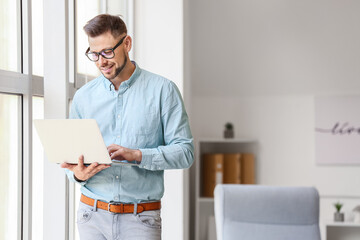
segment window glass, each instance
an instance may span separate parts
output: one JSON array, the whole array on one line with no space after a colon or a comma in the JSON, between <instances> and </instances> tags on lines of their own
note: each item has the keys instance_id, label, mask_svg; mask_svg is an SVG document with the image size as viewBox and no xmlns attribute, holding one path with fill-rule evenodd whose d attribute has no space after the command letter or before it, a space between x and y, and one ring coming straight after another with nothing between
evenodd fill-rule
<instances>
[{"instance_id":1,"label":"window glass","mask_svg":"<svg viewBox=\"0 0 360 240\"><path fill-rule=\"evenodd\" d=\"M35 128L33 127L33 149L32 186L32 192L33 190L32 199L32 222L37 224L32 224L32 239L37 240L43 240L43 194L44 172L43 168L44 154L43 148ZM33 97L33 119L44 119L44 97Z\"/></svg>"},{"instance_id":2,"label":"window glass","mask_svg":"<svg viewBox=\"0 0 360 240\"><path fill-rule=\"evenodd\" d=\"M133 17L128 10L129 6L128 7L129 1L108 0L107 0L107 13L114 15L120 16L121 18L125 23L127 27L127 31L129 36L133 37L132 32L132 22L130 18L132 18ZM130 58L132 61L133 57L133 51L131 50L129 53ZM132 44L132 49L134 48L134 41Z\"/></svg>"},{"instance_id":3,"label":"window glass","mask_svg":"<svg viewBox=\"0 0 360 240\"><path fill-rule=\"evenodd\" d=\"M20 160L21 154L19 153L20 149L20 107L19 107L21 96L14 95L2 94L0 92L0 157L1 161L0 176L0 187L1 191L0 198L0 239L18 239L18 230L20 226L19 214L20 214L19 206L20 174Z\"/></svg>"},{"instance_id":4,"label":"window glass","mask_svg":"<svg viewBox=\"0 0 360 240\"><path fill-rule=\"evenodd\" d=\"M120 15L127 25L128 25L127 18L126 20L126 15L127 1L109 0L107 2L107 13L114 15Z\"/></svg>"},{"instance_id":5,"label":"window glass","mask_svg":"<svg viewBox=\"0 0 360 240\"><path fill-rule=\"evenodd\" d=\"M20 62L19 55L20 51L19 46L19 20L20 18L18 12L18 1L10 0L0 0L0 12L1 10L0 19L0 69L4 70L13 71L20 71L19 62Z\"/></svg>"},{"instance_id":6,"label":"window glass","mask_svg":"<svg viewBox=\"0 0 360 240\"><path fill-rule=\"evenodd\" d=\"M90 19L101 13L101 5L102 1L98 0L77 0L76 3L76 25L75 29L76 37L76 59L77 73L79 74L96 77L100 74L95 65L93 61L92 63L86 56L85 53L88 47L88 41L87 36L84 31L83 28Z\"/></svg>"},{"instance_id":7,"label":"window glass","mask_svg":"<svg viewBox=\"0 0 360 240\"><path fill-rule=\"evenodd\" d=\"M32 57L33 61L32 63L33 71L33 75L42 76L43 76L43 0L32 0L32 53Z\"/></svg>"}]
</instances>

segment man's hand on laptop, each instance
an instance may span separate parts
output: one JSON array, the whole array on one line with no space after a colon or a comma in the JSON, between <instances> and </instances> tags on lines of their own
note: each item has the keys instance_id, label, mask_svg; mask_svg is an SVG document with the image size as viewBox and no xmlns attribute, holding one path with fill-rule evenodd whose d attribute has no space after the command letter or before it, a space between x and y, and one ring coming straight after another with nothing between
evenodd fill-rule
<instances>
[{"instance_id":1,"label":"man's hand on laptop","mask_svg":"<svg viewBox=\"0 0 360 240\"><path fill-rule=\"evenodd\" d=\"M78 164L76 164L62 163L60 166L69 170L73 172L74 172L74 176L75 178L81 181L86 181L97 173L111 166L106 164L93 163L88 166L84 166L84 157L83 155L79 157Z\"/></svg>"},{"instance_id":2,"label":"man's hand on laptop","mask_svg":"<svg viewBox=\"0 0 360 240\"><path fill-rule=\"evenodd\" d=\"M132 162L132 161L136 161L137 163L141 162L142 158L142 153L140 150L136 149L131 149L123 147L119 145L113 144L112 144L107 147L110 156L112 160L126 160Z\"/></svg>"}]
</instances>

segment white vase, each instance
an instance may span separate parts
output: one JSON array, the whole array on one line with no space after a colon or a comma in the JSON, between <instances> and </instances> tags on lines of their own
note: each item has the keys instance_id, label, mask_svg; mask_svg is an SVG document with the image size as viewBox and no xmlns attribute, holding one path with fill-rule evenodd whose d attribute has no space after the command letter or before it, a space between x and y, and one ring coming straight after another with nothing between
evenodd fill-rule
<instances>
[{"instance_id":1,"label":"white vase","mask_svg":"<svg viewBox=\"0 0 360 240\"><path fill-rule=\"evenodd\" d=\"M359 211L355 211L354 214L354 222L356 223L360 223L360 212Z\"/></svg>"}]
</instances>

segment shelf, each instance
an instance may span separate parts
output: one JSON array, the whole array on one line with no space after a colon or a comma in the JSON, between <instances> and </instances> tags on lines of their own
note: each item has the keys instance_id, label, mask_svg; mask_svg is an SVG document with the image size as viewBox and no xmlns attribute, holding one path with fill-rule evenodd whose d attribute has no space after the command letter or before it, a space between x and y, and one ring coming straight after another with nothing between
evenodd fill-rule
<instances>
[{"instance_id":1,"label":"shelf","mask_svg":"<svg viewBox=\"0 0 360 240\"><path fill-rule=\"evenodd\" d=\"M324 224L326 225L324 226L329 227L360 227L360 223L350 222L351 221L343 222L338 222L330 221Z\"/></svg>"},{"instance_id":2,"label":"shelf","mask_svg":"<svg viewBox=\"0 0 360 240\"><path fill-rule=\"evenodd\" d=\"M253 139L247 138L233 138L229 139L221 138L202 138L196 140L196 149L195 176L195 190L196 194L195 201L195 240L203 240L208 238L208 228L209 218L213 218L214 214L214 197L202 197L202 183L203 179L202 176L203 166L203 161L206 161L201 157L205 154L229 154L240 153L246 154L250 153L254 154L255 158L258 156L259 149L258 145L258 141ZM213 179L210 181L213 182Z\"/></svg>"},{"instance_id":3,"label":"shelf","mask_svg":"<svg viewBox=\"0 0 360 240\"><path fill-rule=\"evenodd\" d=\"M203 138L198 140L200 142L217 143L252 143L257 141L253 139L241 138L208 138Z\"/></svg>"}]
</instances>

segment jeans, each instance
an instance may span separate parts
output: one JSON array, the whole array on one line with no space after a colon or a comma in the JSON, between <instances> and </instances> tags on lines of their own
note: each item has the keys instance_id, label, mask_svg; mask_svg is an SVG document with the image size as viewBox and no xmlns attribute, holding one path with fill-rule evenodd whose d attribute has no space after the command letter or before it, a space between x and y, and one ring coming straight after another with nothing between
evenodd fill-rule
<instances>
[{"instance_id":1,"label":"jeans","mask_svg":"<svg viewBox=\"0 0 360 240\"><path fill-rule=\"evenodd\" d=\"M160 210L150 211L146 211L136 214L131 213L123 214L115 214L101 209L97 209L93 207L80 202L77 214L77 223L79 234L81 240L155 240L161 240L161 223Z\"/></svg>"}]
</instances>

